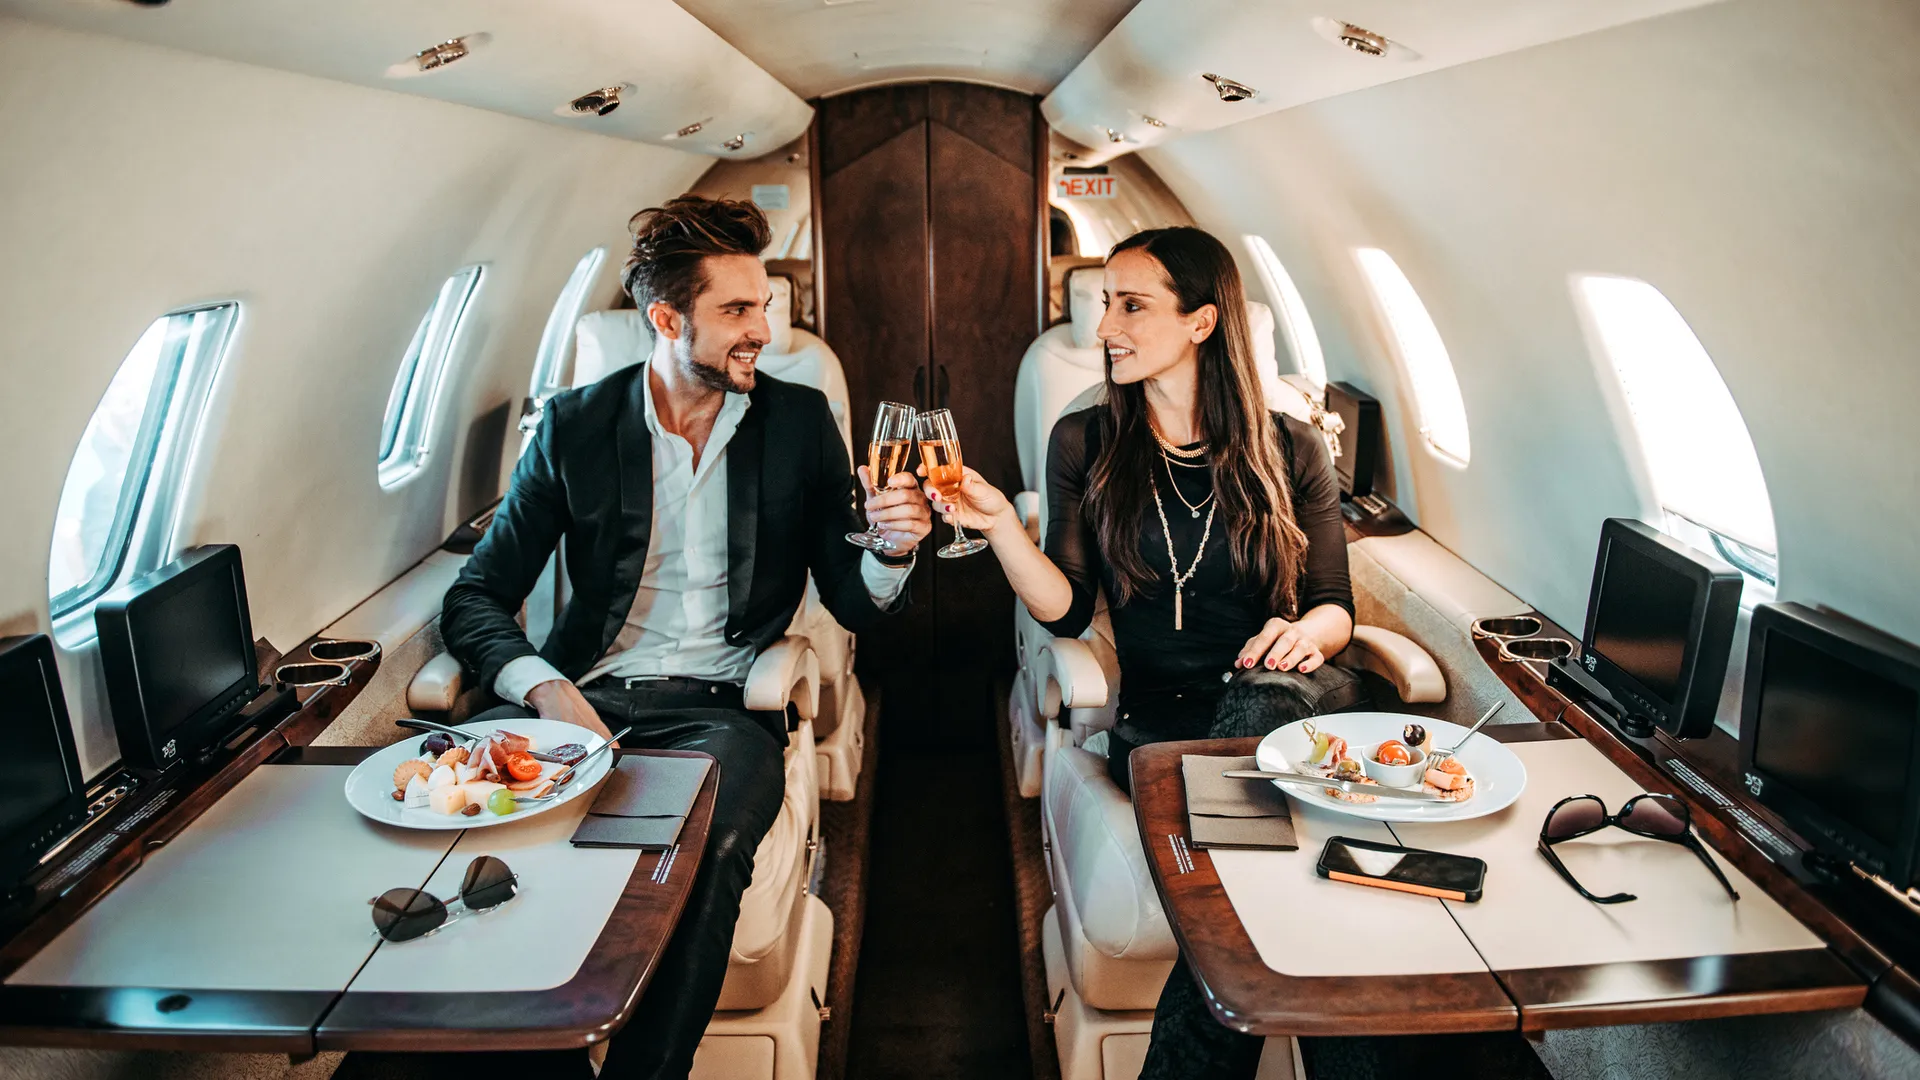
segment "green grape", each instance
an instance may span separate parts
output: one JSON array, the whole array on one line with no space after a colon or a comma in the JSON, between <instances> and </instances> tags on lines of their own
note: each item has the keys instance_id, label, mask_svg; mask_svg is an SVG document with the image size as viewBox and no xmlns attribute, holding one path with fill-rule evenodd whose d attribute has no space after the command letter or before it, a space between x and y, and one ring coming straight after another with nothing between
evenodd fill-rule
<instances>
[{"instance_id":1,"label":"green grape","mask_svg":"<svg viewBox=\"0 0 1920 1080\"><path fill-rule=\"evenodd\" d=\"M1312 754L1308 759L1310 764L1319 764L1326 756L1331 745L1331 736L1323 731L1314 735Z\"/></svg>"},{"instance_id":2,"label":"green grape","mask_svg":"<svg viewBox=\"0 0 1920 1080\"><path fill-rule=\"evenodd\" d=\"M514 813L517 809L517 804L512 791L505 788L501 788L492 792L488 797L487 806L490 811L499 816L505 816Z\"/></svg>"}]
</instances>

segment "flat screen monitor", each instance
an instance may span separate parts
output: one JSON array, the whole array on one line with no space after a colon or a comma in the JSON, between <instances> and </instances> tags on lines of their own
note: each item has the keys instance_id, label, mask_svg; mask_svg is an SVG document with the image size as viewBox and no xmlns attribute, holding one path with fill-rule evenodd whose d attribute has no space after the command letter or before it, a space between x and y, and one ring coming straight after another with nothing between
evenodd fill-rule
<instances>
[{"instance_id":1,"label":"flat screen monitor","mask_svg":"<svg viewBox=\"0 0 1920 1080\"><path fill-rule=\"evenodd\" d=\"M1376 399L1348 383L1332 382L1326 386L1326 409L1340 416L1345 427L1338 437L1341 452L1334 460L1335 472L1343 494L1356 499L1372 493L1377 458L1381 450L1381 408Z\"/></svg>"},{"instance_id":2,"label":"flat screen monitor","mask_svg":"<svg viewBox=\"0 0 1920 1080\"><path fill-rule=\"evenodd\" d=\"M96 610L103 665L124 761L144 768L162 768L208 750L231 730L241 709L259 694L256 659L239 549L231 544L198 548L160 570L136 579L102 599Z\"/></svg>"},{"instance_id":3,"label":"flat screen monitor","mask_svg":"<svg viewBox=\"0 0 1920 1080\"><path fill-rule=\"evenodd\" d=\"M1737 570L1638 521L1616 518L1605 521L1594 571L1580 663L1633 719L1654 724L1679 737L1702 737L1711 732L1737 621L1742 578Z\"/></svg>"},{"instance_id":4,"label":"flat screen monitor","mask_svg":"<svg viewBox=\"0 0 1920 1080\"><path fill-rule=\"evenodd\" d=\"M44 635L0 639L0 735L7 747L7 780L0 788L0 892L11 891L37 864L40 857L87 821L84 787L63 691L50 640Z\"/></svg>"},{"instance_id":5,"label":"flat screen monitor","mask_svg":"<svg viewBox=\"0 0 1920 1080\"><path fill-rule=\"evenodd\" d=\"M1826 854L1855 863L1903 888L1920 882L1916 850L1920 843L1920 649L1845 617L1795 604L1760 605L1753 617L1742 706L1742 761L1748 789Z\"/></svg>"}]
</instances>

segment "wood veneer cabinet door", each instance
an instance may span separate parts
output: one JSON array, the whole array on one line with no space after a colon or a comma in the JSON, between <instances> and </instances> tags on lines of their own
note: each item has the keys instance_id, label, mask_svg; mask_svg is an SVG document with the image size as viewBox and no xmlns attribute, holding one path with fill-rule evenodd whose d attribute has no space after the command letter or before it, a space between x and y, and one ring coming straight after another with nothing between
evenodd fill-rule
<instances>
[{"instance_id":1,"label":"wood veneer cabinet door","mask_svg":"<svg viewBox=\"0 0 1920 1080\"><path fill-rule=\"evenodd\" d=\"M1020 357L1039 329L1040 149L1038 103L1028 95L964 84L934 83L863 91L817 101L816 142L820 172L821 257L828 340L847 369L856 433L870 422L877 402L891 399L953 409L968 463L1009 493L1019 489L1011 403ZM954 738L991 737L975 730L999 678L1012 674L1012 591L996 561L986 552L963 560L934 560L930 551L950 540L950 528L937 523L934 538L914 574L912 609L881 634L862 638L861 671L885 685L889 738L950 743Z\"/></svg>"}]
</instances>

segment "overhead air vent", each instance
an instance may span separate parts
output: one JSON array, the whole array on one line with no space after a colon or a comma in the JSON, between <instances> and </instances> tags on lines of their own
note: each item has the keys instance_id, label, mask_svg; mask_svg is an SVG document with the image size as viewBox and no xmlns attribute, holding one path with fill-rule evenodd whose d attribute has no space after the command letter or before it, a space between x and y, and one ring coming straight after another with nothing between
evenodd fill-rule
<instances>
[{"instance_id":1,"label":"overhead air vent","mask_svg":"<svg viewBox=\"0 0 1920 1080\"><path fill-rule=\"evenodd\" d=\"M1350 49L1371 56L1384 56L1388 49L1389 43L1385 37L1350 23L1342 23L1339 33L1339 40Z\"/></svg>"},{"instance_id":2,"label":"overhead air vent","mask_svg":"<svg viewBox=\"0 0 1920 1080\"><path fill-rule=\"evenodd\" d=\"M474 33L450 39L428 47L389 67L384 74L389 78L412 78L438 72L468 57L491 40L489 33Z\"/></svg>"},{"instance_id":3,"label":"overhead air vent","mask_svg":"<svg viewBox=\"0 0 1920 1080\"><path fill-rule=\"evenodd\" d=\"M571 113L578 115L592 114L604 117L619 108L624 84L599 88L577 97L570 102L568 108Z\"/></svg>"},{"instance_id":4,"label":"overhead air vent","mask_svg":"<svg viewBox=\"0 0 1920 1080\"><path fill-rule=\"evenodd\" d=\"M694 122L679 129L673 134L673 138L684 138L699 133L704 127L704 122Z\"/></svg>"},{"instance_id":5,"label":"overhead air vent","mask_svg":"<svg viewBox=\"0 0 1920 1080\"><path fill-rule=\"evenodd\" d=\"M1128 138L1123 132L1111 127L1102 128L1109 142L1117 144L1121 144L1127 142Z\"/></svg>"},{"instance_id":6,"label":"overhead air vent","mask_svg":"<svg viewBox=\"0 0 1920 1080\"><path fill-rule=\"evenodd\" d=\"M745 145L750 133L740 133L722 142L721 147L730 152L740 151Z\"/></svg>"},{"instance_id":7,"label":"overhead air vent","mask_svg":"<svg viewBox=\"0 0 1920 1080\"><path fill-rule=\"evenodd\" d=\"M1253 98L1258 93L1255 89L1244 84L1214 73L1204 73L1201 78L1212 84L1221 101L1230 103L1243 101Z\"/></svg>"}]
</instances>

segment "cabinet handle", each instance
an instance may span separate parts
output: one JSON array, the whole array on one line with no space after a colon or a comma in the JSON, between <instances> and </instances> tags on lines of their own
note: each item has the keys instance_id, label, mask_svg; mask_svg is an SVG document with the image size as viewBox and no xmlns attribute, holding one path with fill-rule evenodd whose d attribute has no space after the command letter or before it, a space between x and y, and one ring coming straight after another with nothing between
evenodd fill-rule
<instances>
[{"instance_id":1,"label":"cabinet handle","mask_svg":"<svg viewBox=\"0 0 1920 1080\"><path fill-rule=\"evenodd\" d=\"M947 370L944 364L940 364L938 374L938 381L940 404L940 408L950 408L950 385Z\"/></svg>"},{"instance_id":2,"label":"cabinet handle","mask_svg":"<svg viewBox=\"0 0 1920 1080\"><path fill-rule=\"evenodd\" d=\"M915 407L923 412L927 409L926 390L926 370L922 367L917 367L914 374L913 385L913 398Z\"/></svg>"}]
</instances>

